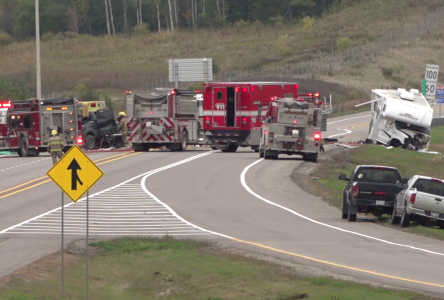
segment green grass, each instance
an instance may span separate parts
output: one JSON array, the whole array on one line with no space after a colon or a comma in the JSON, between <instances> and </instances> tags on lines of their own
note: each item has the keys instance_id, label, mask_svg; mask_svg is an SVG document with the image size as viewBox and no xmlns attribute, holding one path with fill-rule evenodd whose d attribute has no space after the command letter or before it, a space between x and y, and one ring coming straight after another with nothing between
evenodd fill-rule
<instances>
[{"instance_id":1,"label":"green grass","mask_svg":"<svg viewBox=\"0 0 444 300\"><path fill-rule=\"evenodd\" d=\"M253 299L284 300L296 299L305 294L311 299L339 300L350 299L433 299L428 297L410 292L371 287L366 285L336 280L326 277L301 277L292 273L290 268L226 252L215 246L205 242L167 238L158 239L150 238L123 238L91 244L102 251L90 258L89 274L89 299L121 300L126 299L196 299L211 300L240 299L244 300ZM60 268L47 270L47 272L33 278L20 276L14 277L0 291L0 300L36 300L61 299L61 283ZM65 299L86 299L86 260L84 256L78 256L65 270Z\"/></svg>"}]
</instances>

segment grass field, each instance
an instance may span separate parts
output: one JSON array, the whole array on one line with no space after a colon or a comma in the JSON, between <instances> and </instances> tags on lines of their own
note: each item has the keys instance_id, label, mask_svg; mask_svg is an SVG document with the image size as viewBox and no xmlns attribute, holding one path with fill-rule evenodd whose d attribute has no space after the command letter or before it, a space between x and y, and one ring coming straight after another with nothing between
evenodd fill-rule
<instances>
[{"instance_id":1,"label":"grass field","mask_svg":"<svg viewBox=\"0 0 444 300\"><path fill-rule=\"evenodd\" d=\"M154 299L225 300L231 299L248 300L282 300L305 299L333 300L378 299L384 300L429 299L433 298L411 292L374 287L368 285L336 280L329 277L302 277L298 275L298 270L287 266L279 265L229 252L209 243L189 240L177 240L170 238L153 239L131 238L122 238L93 244L96 250L90 258L89 267L89 299L120 300ZM34 271L14 277L1 284L0 300L37 300L62 299L61 282L60 255L53 255L28 267ZM65 271L64 291L65 299L86 299L86 261L85 254L69 258Z\"/></svg>"}]
</instances>

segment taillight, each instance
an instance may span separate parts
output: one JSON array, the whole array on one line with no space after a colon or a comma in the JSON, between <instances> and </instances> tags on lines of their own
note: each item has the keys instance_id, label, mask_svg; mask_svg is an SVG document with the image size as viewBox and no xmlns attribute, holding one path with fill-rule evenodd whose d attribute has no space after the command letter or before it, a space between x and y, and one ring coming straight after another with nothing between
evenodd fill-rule
<instances>
[{"instance_id":1,"label":"taillight","mask_svg":"<svg viewBox=\"0 0 444 300\"><path fill-rule=\"evenodd\" d=\"M206 125L209 125L210 123L210 117L205 117L205 121Z\"/></svg>"},{"instance_id":2,"label":"taillight","mask_svg":"<svg viewBox=\"0 0 444 300\"><path fill-rule=\"evenodd\" d=\"M77 137L77 144L82 145L83 143L83 138L81 134Z\"/></svg>"},{"instance_id":3,"label":"taillight","mask_svg":"<svg viewBox=\"0 0 444 300\"><path fill-rule=\"evenodd\" d=\"M357 197L359 193L359 185L357 184L356 183L353 187L353 196Z\"/></svg>"},{"instance_id":4,"label":"taillight","mask_svg":"<svg viewBox=\"0 0 444 300\"><path fill-rule=\"evenodd\" d=\"M269 142L271 145L274 141L274 132L269 132Z\"/></svg>"},{"instance_id":5,"label":"taillight","mask_svg":"<svg viewBox=\"0 0 444 300\"><path fill-rule=\"evenodd\" d=\"M321 137L321 134L317 132L313 134L315 135L313 136L315 141L315 146L319 146Z\"/></svg>"},{"instance_id":6,"label":"taillight","mask_svg":"<svg viewBox=\"0 0 444 300\"><path fill-rule=\"evenodd\" d=\"M39 132L36 132L35 135L35 139L38 141L40 141L40 136Z\"/></svg>"},{"instance_id":7,"label":"taillight","mask_svg":"<svg viewBox=\"0 0 444 300\"><path fill-rule=\"evenodd\" d=\"M414 204L416 199L416 193L414 193L410 195L409 203L412 204Z\"/></svg>"},{"instance_id":8,"label":"taillight","mask_svg":"<svg viewBox=\"0 0 444 300\"><path fill-rule=\"evenodd\" d=\"M245 117L243 117L242 120L243 125L246 125L247 123L247 118Z\"/></svg>"},{"instance_id":9,"label":"taillight","mask_svg":"<svg viewBox=\"0 0 444 300\"><path fill-rule=\"evenodd\" d=\"M297 124L297 119L294 119L293 122L293 124Z\"/></svg>"}]
</instances>

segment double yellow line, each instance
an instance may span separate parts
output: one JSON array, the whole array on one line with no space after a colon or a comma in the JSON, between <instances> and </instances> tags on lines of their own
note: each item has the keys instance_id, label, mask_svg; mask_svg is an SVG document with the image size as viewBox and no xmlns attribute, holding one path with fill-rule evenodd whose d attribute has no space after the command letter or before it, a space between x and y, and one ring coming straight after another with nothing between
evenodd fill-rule
<instances>
[{"instance_id":1,"label":"double yellow line","mask_svg":"<svg viewBox=\"0 0 444 300\"><path fill-rule=\"evenodd\" d=\"M0 192L0 200L7 197L21 192L35 187L51 181L51 179L48 179L48 176L44 176L29 181L11 188L1 191ZM99 165L115 161L120 159L125 158L139 154L141 152L130 152L130 154L126 153L121 153L94 161L95 165Z\"/></svg>"}]
</instances>

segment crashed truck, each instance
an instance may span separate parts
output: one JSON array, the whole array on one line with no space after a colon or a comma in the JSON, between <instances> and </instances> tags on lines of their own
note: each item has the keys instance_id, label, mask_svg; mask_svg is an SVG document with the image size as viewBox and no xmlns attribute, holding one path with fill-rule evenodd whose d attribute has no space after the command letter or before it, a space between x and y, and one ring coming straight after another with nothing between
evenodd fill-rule
<instances>
[{"instance_id":1,"label":"crashed truck","mask_svg":"<svg viewBox=\"0 0 444 300\"><path fill-rule=\"evenodd\" d=\"M415 89L408 90L400 88L395 90L376 89L372 90L372 100L355 106L359 106L367 104L371 105L369 133L366 143L381 144L387 146L400 147L411 150L427 150L430 140L430 129L433 116L433 110L431 106L419 90Z\"/></svg>"},{"instance_id":2,"label":"crashed truck","mask_svg":"<svg viewBox=\"0 0 444 300\"><path fill-rule=\"evenodd\" d=\"M205 145L207 141L202 129L202 95L192 90L182 89L174 89L166 93L162 91L149 95L142 95L133 93L128 91L126 94L127 103L126 108L128 135L128 139L134 151L148 151L153 148L159 148L164 147L172 151L185 151L188 145Z\"/></svg>"}]
</instances>

